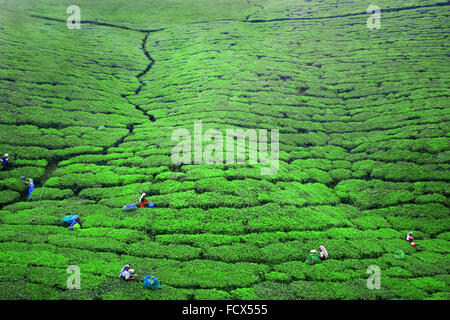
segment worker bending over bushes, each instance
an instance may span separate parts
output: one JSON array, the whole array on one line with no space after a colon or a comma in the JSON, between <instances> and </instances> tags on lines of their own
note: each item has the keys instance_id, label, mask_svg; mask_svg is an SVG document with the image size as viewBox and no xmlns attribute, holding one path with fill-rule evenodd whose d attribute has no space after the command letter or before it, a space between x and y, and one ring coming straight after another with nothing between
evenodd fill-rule
<instances>
[{"instance_id":1,"label":"worker bending over bushes","mask_svg":"<svg viewBox=\"0 0 450 320\"><path fill-rule=\"evenodd\" d=\"M412 246L416 247L414 246L416 246L416 242L415 244L413 234L412 232L409 232L406 237L406 241L410 242Z\"/></svg>"},{"instance_id":2,"label":"worker bending over bushes","mask_svg":"<svg viewBox=\"0 0 450 320\"><path fill-rule=\"evenodd\" d=\"M149 202L146 198L146 193L142 193L142 194L138 202L140 206L140 208L145 208L143 207L146 207L144 206L149 204Z\"/></svg>"},{"instance_id":3,"label":"worker bending over bushes","mask_svg":"<svg viewBox=\"0 0 450 320\"><path fill-rule=\"evenodd\" d=\"M139 204L140 209L141 208L145 208L146 207L153 208L155 205L155 203L152 203L148 201L146 197L147 197L146 193L142 193L139 199L138 198L138 202L137 206L136 203L131 203L126 205L121 209L124 211L133 211L137 209Z\"/></svg>"},{"instance_id":4,"label":"worker bending over bushes","mask_svg":"<svg viewBox=\"0 0 450 320\"><path fill-rule=\"evenodd\" d=\"M28 185L28 198L29 198L31 194L35 189L34 183L32 178L26 178L25 176L21 176L22 180L23 183Z\"/></svg>"},{"instance_id":5,"label":"worker bending over bushes","mask_svg":"<svg viewBox=\"0 0 450 320\"><path fill-rule=\"evenodd\" d=\"M328 254L326 249L322 246L320 246L319 249L320 249L320 253L316 250L311 250L308 256L307 255L306 263L311 265L319 263L323 262L322 261L322 259L326 259L328 258Z\"/></svg>"},{"instance_id":6,"label":"worker bending over bushes","mask_svg":"<svg viewBox=\"0 0 450 320\"><path fill-rule=\"evenodd\" d=\"M122 270L120 273L119 278L126 280L126 281L131 280L135 280L137 275L135 274L134 273L134 269L131 269L129 264L126 264L122 269Z\"/></svg>"},{"instance_id":7,"label":"worker bending over bushes","mask_svg":"<svg viewBox=\"0 0 450 320\"><path fill-rule=\"evenodd\" d=\"M144 288L149 289L154 289L152 290L160 289L162 288L162 284L160 282L156 277L149 275L147 275L144 279L143 284ZM124 265L120 273L119 277L120 279L124 279L126 281L132 280L136 280L137 275L133 273L135 270L131 268L129 264L125 264L127 265Z\"/></svg>"},{"instance_id":8,"label":"worker bending over bushes","mask_svg":"<svg viewBox=\"0 0 450 320\"><path fill-rule=\"evenodd\" d=\"M2 169L3 171L7 170L7 165L9 160L9 156L10 155L6 154L4 156L3 155L1 159L2 163L2 167L3 165Z\"/></svg>"},{"instance_id":9,"label":"worker bending over bushes","mask_svg":"<svg viewBox=\"0 0 450 320\"><path fill-rule=\"evenodd\" d=\"M148 201L146 197L147 197L146 193L142 193L142 194L138 202L140 206L140 208L143 208L147 206L150 207L154 207L155 204Z\"/></svg>"},{"instance_id":10,"label":"worker bending over bushes","mask_svg":"<svg viewBox=\"0 0 450 320\"><path fill-rule=\"evenodd\" d=\"M69 230L73 230L78 229L82 227L82 223L79 216L77 215L73 215L71 216L67 216L63 218L62 217L63 222L70 224L69 229Z\"/></svg>"}]
</instances>

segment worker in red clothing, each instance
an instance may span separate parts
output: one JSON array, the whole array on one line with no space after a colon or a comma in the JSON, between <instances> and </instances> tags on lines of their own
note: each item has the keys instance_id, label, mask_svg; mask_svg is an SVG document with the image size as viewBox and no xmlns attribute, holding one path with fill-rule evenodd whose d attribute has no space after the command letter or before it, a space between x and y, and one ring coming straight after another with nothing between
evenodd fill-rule
<instances>
[{"instance_id":1,"label":"worker in red clothing","mask_svg":"<svg viewBox=\"0 0 450 320\"><path fill-rule=\"evenodd\" d=\"M410 232L407 234L406 241L410 242L412 246L416 246L416 242L415 244L413 234L414 233Z\"/></svg>"},{"instance_id":2,"label":"worker in red clothing","mask_svg":"<svg viewBox=\"0 0 450 320\"><path fill-rule=\"evenodd\" d=\"M140 208L145 208L143 207L148 206L149 202L146 198L146 193L142 193L141 198L140 196L139 202Z\"/></svg>"}]
</instances>

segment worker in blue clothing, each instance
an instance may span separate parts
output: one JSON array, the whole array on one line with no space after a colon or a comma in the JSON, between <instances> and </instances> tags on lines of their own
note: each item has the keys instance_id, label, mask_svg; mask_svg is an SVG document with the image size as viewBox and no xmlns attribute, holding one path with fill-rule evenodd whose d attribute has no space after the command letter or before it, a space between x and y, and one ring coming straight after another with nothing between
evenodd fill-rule
<instances>
[{"instance_id":1,"label":"worker in blue clothing","mask_svg":"<svg viewBox=\"0 0 450 320\"><path fill-rule=\"evenodd\" d=\"M69 224L71 226L67 227L71 230L74 230L82 227L82 223L79 216L77 215L73 215L71 216L67 216L61 219L65 222Z\"/></svg>"},{"instance_id":2,"label":"worker in blue clothing","mask_svg":"<svg viewBox=\"0 0 450 320\"><path fill-rule=\"evenodd\" d=\"M22 181L23 183L28 185L28 196L29 198L31 194L35 189L34 183L32 178L27 178L24 176L22 176Z\"/></svg>"},{"instance_id":3,"label":"worker in blue clothing","mask_svg":"<svg viewBox=\"0 0 450 320\"><path fill-rule=\"evenodd\" d=\"M9 156L10 155L7 154L3 155L1 159L2 165L3 166L2 169L3 171L7 170L7 165L9 160Z\"/></svg>"}]
</instances>

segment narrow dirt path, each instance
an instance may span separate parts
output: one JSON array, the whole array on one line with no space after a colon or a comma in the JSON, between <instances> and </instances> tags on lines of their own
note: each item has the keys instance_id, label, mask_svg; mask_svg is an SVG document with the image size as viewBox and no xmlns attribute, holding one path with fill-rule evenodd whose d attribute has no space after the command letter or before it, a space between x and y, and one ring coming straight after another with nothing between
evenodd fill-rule
<instances>
[{"instance_id":1,"label":"narrow dirt path","mask_svg":"<svg viewBox=\"0 0 450 320\"><path fill-rule=\"evenodd\" d=\"M363 15L367 15L367 12L363 12L359 13L352 13L341 15L330 16L318 17L309 17L287 18L278 18L265 20L261 19L255 20L248 20L248 18L243 22L256 23L276 22L279 21L287 21L310 20L315 20L328 19L341 18L353 16ZM396 8L380 9L380 13L400 12L401 11L418 9L434 7L446 6L450 6L450 1L443 3L438 3L426 5L404 7Z\"/></svg>"},{"instance_id":2,"label":"narrow dirt path","mask_svg":"<svg viewBox=\"0 0 450 320\"><path fill-rule=\"evenodd\" d=\"M149 61L144 70L139 73L136 77L140 84L139 88L134 92L136 93L129 95L119 94L128 101L129 104L134 106L138 110L142 112L151 122L155 121L154 116L149 114L145 110L141 109L139 105L135 104L128 99L128 97L138 95L144 86L146 85L142 79L151 69L155 61L151 56L146 47L147 42L151 33L165 30L165 28L152 30L138 29L102 22L85 20L79 22L82 24L89 24L122 29L134 32L144 33L145 35L142 41L141 49L148 60ZM47 180L51 177L53 172L58 168L58 163L63 159L57 158L50 159L43 176L39 181L39 188L42 188ZM134 134L134 127L138 124L131 124L127 126L129 133L120 139L113 147L116 147L125 141L126 138ZM42 16L36 15L30 15L30 17L59 22L66 23L66 20ZM27 201L27 196L25 195L18 201ZM103 154L106 154L109 148L105 148Z\"/></svg>"}]
</instances>

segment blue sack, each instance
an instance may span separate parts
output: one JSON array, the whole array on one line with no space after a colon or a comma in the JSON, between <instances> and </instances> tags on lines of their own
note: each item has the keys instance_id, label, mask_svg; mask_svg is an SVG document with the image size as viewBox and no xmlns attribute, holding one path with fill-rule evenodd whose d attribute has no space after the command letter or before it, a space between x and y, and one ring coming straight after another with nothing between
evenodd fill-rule
<instances>
[{"instance_id":1,"label":"blue sack","mask_svg":"<svg viewBox=\"0 0 450 320\"><path fill-rule=\"evenodd\" d=\"M149 203L149 208L153 208L155 205L155 203Z\"/></svg>"},{"instance_id":2,"label":"blue sack","mask_svg":"<svg viewBox=\"0 0 450 320\"><path fill-rule=\"evenodd\" d=\"M148 289L152 289L154 290L162 288L162 286L158 279L150 275L144 278L143 286Z\"/></svg>"},{"instance_id":3,"label":"blue sack","mask_svg":"<svg viewBox=\"0 0 450 320\"><path fill-rule=\"evenodd\" d=\"M124 211L132 211L137 209L137 205L134 203L129 204L125 205L122 209Z\"/></svg>"}]
</instances>

